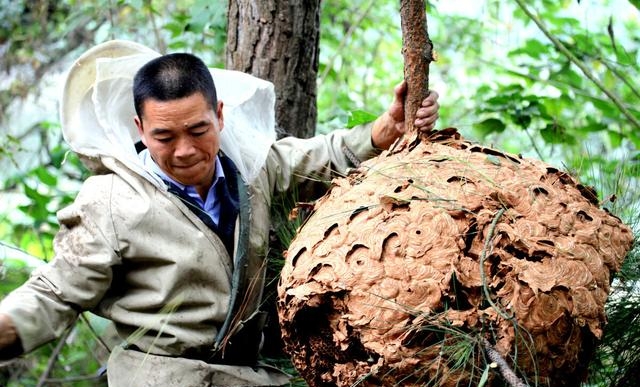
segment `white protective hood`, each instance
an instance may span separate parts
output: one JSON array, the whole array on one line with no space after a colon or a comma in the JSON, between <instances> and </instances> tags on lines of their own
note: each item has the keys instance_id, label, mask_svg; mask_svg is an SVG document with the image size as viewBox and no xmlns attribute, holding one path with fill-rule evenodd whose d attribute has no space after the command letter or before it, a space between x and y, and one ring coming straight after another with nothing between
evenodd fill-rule
<instances>
[{"instance_id":1,"label":"white protective hood","mask_svg":"<svg viewBox=\"0 0 640 387\"><path fill-rule=\"evenodd\" d=\"M61 98L60 117L64 137L73 151L79 154L90 169L100 168L100 156L114 157L133 171L157 184L161 184L157 177L145 170L136 153L134 145L140 139L134 121L135 113L132 90L133 79L138 69L150 60L161 55L142 45L128 41L114 40L96 46L88 50L75 61L68 73ZM246 180L250 183L256 177L266 159L270 146L276 140L274 111L275 95L272 83L241 72L211 68L211 72L216 86L218 99L224 102L223 110L225 125L221 135L221 150L232 159Z\"/></svg>"}]
</instances>

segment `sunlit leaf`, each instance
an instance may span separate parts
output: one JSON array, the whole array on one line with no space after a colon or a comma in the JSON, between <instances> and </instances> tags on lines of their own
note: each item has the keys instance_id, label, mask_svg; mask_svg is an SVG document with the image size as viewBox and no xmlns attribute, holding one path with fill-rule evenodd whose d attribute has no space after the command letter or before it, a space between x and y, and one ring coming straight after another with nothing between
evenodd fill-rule
<instances>
[{"instance_id":1,"label":"sunlit leaf","mask_svg":"<svg viewBox=\"0 0 640 387\"><path fill-rule=\"evenodd\" d=\"M600 132L608 129L609 125L603 122L602 120L594 118L588 118L584 124L580 126L575 128L576 129L583 133L591 133Z\"/></svg>"},{"instance_id":2,"label":"sunlit leaf","mask_svg":"<svg viewBox=\"0 0 640 387\"><path fill-rule=\"evenodd\" d=\"M640 149L640 133L637 132L639 131L631 131L629 134L629 139L632 143L634 147L635 150Z\"/></svg>"},{"instance_id":3,"label":"sunlit leaf","mask_svg":"<svg viewBox=\"0 0 640 387\"><path fill-rule=\"evenodd\" d=\"M11 291L23 284L29 276L31 270L23 260L10 258L0 259L0 297L3 297Z\"/></svg>"},{"instance_id":4,"label":"sunlit leaf","mask_svg":"<svg viewBox=\"0 0 640 387\"><path fill-rule=\"evenodd\" d=\"M173 50L182 50L188 48L187 42L181 41L176 40L169 44L169 48Z\"/></svg>"},{"instance_id":5,"label":"sunlit leaf","mask_svg":"<svg viewBox=\"0 0 640 387\"><path fill-rule=\"evenodd\" d=\"M33 200L34 202L39 203L43 203L47 201L48 201L48 197L40 193L35 189L25 183L22 184L25 193L27 197Z\"/></svg>"},{"instance_id":6,"label":"sunlit leaf","mask_svg":"<svg viewBox=\"0 0 640 387\"><path fill-rule=\"evenodd\" d=\"M57 177L44 167L37 167L33 172L43 184L48 185L46 186L54 187L57 185L57 181L58 181Z\"/></svg>"},{"instance_id":7,"label":"sunlit leaf","mask_svg":"<svg viewBox=\"0 0 640 387\"><path fill-rule=\"evenodd\" d=\"M621 146L624 138L618 131L614 131L610 130L607 133L610 142L612 146L617 148Z\"/></svg>"},{"instance_id":8,"label":"sunlit leaf","mask_svg":"<svg viewBox=\"0 0 640 387\"><path fill-rule=\"evenodd\" d=\"M166 23L163 28L171 33L171 36L174 38L180 36L185 30L185 25L176 21L173 21Z\"/></svg>"},{"instance_id":9,"label":"sunlit leaf","mask_svg":"<svg viewBox=\"0 0 640 387\"><path fill-rule=\"evenodd\" d=\"M372 121L376 119L377 115L361 110L350 111L347 126L349 129L357 125L364 124Z\"/></svg>"}]
</instances>

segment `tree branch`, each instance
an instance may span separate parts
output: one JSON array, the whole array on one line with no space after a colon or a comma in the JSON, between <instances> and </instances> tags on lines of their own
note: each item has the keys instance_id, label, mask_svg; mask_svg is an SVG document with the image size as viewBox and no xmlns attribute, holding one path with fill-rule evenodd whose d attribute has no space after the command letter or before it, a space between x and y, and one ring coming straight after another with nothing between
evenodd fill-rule
<instances>
[{"instance_id":1,"label":"tree branch","mask_svg":"<svg viewBox=\"0 0 640 387\"><path fill-rule=\"evenodd\" d=\"M407 92L404 104L406 135L411 137L415 134L414 125L416 113L424 98L428 96L429 82L429 65L432 60L432 53L433 45L428 35L425 5L424 0L401 0L401 6L402 46L402 50L404 58L404 77L407 83Z\"/></svg>"},{"instance_id":2,"label":"tree branch","mask_svg":"<svg viewBox=\"0 0 640 387\"><path fill-rule=\"evenodd\" d=\"M46 384L48 379L59 356L73 328L73 324L72 327L68 328L59 340L51 355L49 359L46 367L44 371L41 375L36 386L37 387L42 387Z\"/></svg>"},{"instance_id":3,"label":"tree branch","mask_svg":"<svg viewBox=\"0 0 640 387\"><path fill-rule=\"evenodd\" d=\"M84 313L81 313L80 316L81 320L84 322L95 339L98 341L107 352L111 353L111 349L102 338L96 331L89 320Z\"/></svg>"},{"instance_id":4,"label":"tree branch","mask_svg":"<svg viewBox=\"0 0 640 387\"><path fill-rule=\"evenodd\" d=\"M485 351L490 360L495 363L499 368L500 372L504 379L508 382L511 387L527 387L528 385L523 382L514 372L506 361L495 348L494 349L487 340L483 338L482 341Z\"/></svg>"},{"instance_id":5,"label":"tree branch","mask_svg":"<svg viewBox=\"0 0 640 387\"><path fill-rule=\"evenodd\" d=\"M626 85L627 85L632 92L639 98L640 98L640 91L636 88L634 84L630 82L628 78L627 78L619 71L607 61L603 58L599 57L600 58L597 58L601 63L619 79Z\"/></svg>"},{"instance_id":6,"label":"tree branch","mask_svg":"<svg viewBox=\"0 0 640 387\"><path fill-rule=\"evenodd\" d=\"M157 47L160 53L166 53L166 47L163 40L160 35L159 28L158 28L151 0L145 0L144 4L151 22L154 35L156 42Z\"/></svg>"},{"instance_id":7,"label":"tree branch","mask_svg":"<svg viewBox=\"0 0 640 387\"><path fill-rule=\"evenodd\" d=\"M627 118L637 129L640 129L640 121L625 107L623 103L614 93L607 89L603 83L596 77L592 73L583 62L574 55L570 50L566 48L562 42L553 35L549 31L538 17L531 12L525 4L523 0L515 0L518 5L525 13L538 27L547 37L551 41L558 51L564 55L583 72L583 74L597 86L601 91L605 93Z\"/></svg>"}]
</instances>

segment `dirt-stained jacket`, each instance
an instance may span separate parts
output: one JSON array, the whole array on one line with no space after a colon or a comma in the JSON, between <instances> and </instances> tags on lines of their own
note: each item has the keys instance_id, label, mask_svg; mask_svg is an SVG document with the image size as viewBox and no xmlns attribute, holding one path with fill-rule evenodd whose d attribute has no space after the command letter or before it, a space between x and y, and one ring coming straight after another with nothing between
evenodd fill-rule
<instances>
[{"instance_id":1,"label":"dirt-stained jacket","mask_svg":"<svg viewBox=\"0 0 640 387\"><path fill-rule=\"evenodd\" d=\"M0 312L9 314L17 327L23 347L27 352L61 335L81 311L88 310L112 320L125 343L113 351L108 367L110 387L214 385L277 385L287 381L279 375L231 360L225 365L225 347L234 345L235 335L260 325L261 313L258 308L261 303L270 220L269 211L272 194L290 189L308 175L329 179L333 173L346 171L351 165L350 156L365 159L374 155L369 125L308 139L287 138L273 143L261 172L240 196L240 214L237 221L234 258L230 258L219 238L177 197L126 167L116 158L105 156L99 158L105 173L90 177L84 183L74 203L58 212L60 230L54 241L55 257L50 264L36 270L25 284L2 301ZM217 357L218 361L206 362L208 355ZM252 357L251 348L246 348L248 358Z\"/></svg>"}]
</instances>

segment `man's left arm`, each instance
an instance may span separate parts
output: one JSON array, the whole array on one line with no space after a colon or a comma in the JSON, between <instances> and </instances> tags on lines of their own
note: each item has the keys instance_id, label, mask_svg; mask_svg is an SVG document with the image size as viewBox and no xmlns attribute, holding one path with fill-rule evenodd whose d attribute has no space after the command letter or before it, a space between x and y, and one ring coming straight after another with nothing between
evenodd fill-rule
<instances>
[{"instance_id":1,"label":"man's left arm","mask_svg":"<svg viewBox=\"0 0 640 387\"><path fill-rule=\"evenodd\" d=\"M395 99L386 112L371 123L354 127L349 130L337 130L325 135L320 135L307 139L288 137L278 141L273 145L266 161L266 168L268 172L270 192L283 192L304 181L320 181L329 182L331 178L346 172L348 168L356 166L361 162L375 156L388 147L404 133L404 110L403 103L406 87L404 82L395 88ZM419 131L432 130L438 117L438 94L432 91L422 104L416 115L415 125Z\"/></svg>"}]
</instances>

